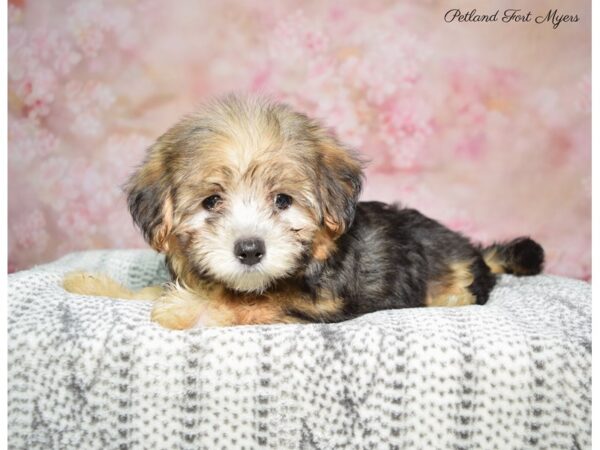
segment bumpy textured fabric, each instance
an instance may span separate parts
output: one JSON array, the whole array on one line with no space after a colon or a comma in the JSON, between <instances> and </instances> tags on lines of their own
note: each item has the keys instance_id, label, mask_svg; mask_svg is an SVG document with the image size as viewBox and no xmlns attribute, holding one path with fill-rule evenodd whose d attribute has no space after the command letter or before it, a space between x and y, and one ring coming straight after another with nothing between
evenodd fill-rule
<instances>
[{"instance_id":1,"label":"bumpy textured fabric","mask_svg":"<svg viewBox=\"0 0 600 450\"><path fill-rule=\"evenodd\" d=\"M387 448L470 448L493 449L528 448L577 449L591 446L591 289L588 283L551 276L524 278L502 276L487 305L452 308L425 308L377 312L340 324L250 326L170 331L149 322L150 302L78 296L66 293L59 285L64 272L75 269L105 272L136 289L167 278L162 258L149 251L100 251L72 254L56 262L9 276L8 445L15 449L179 449L263 448L282 449Z\"/></svg>"}]
</instances>

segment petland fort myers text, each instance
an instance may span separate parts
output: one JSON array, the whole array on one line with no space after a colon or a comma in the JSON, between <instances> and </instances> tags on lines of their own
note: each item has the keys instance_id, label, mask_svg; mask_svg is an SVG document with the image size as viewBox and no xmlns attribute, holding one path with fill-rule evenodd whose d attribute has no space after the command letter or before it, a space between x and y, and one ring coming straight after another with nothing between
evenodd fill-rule
<instances>
[{"instance_id":1,"label":"petland fort myers text","mask_svg":"<svg viewBox=\"0 0 600 450\"><path fill-rule=\"evenodd\" d=\"M506 9L502 11L498 10L487 13L479 13L476 8L466 12L459 9L449 9L444 16L444 20L449 23L454 22L492 22L515 23L522 23L551 24L554 29L557 29L561 24L579 22L579 16L576 14L564 14L556 9L553 9L541 14L534 13L533 11L526 11L519 9Z\"/></svg>"}]
</instances>

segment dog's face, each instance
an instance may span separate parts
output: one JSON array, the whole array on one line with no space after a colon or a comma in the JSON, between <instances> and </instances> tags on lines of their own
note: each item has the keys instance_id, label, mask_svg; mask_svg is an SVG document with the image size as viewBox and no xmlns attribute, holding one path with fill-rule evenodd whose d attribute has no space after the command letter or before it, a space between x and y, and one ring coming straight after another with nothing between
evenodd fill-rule
<instances>
[{"instance_id":1,"label":"dog's face","mask_svg":"<svg viewBox=\"0 0 600 450\"><path fill-rule=\"evenodd\" d=\"M301 273L312 259L323 260L335 249L335 241L351 224L361 186L362 173L359 162L339 142L317 123L283 105L256 98L231 96L209 105L199 112L184 119L165 133L149 151L146 161L130 181L128 196L130 211L150 245L177 261L172 266L178 277L185 273L221 283L233 290L244 292L264 292L274 281Z\"/></svg>"}]
</instances>

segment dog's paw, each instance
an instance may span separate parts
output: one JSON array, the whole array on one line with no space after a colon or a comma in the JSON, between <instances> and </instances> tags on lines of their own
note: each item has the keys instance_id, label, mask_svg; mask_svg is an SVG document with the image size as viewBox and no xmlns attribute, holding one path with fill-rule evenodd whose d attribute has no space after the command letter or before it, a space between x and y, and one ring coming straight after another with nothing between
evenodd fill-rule
<instances>
[{"instance_id":1,"label":"dog's paw","mask_svg":"<svg viewBox=\"0 0 600 450\"><path fill-rule=\"evenodd\" d=\"M152 309L151 317L152 321L157 323L163 327L173 330L185 330L193 327L197 325L205 325L204 321L200 320L202 316L208 316L208 306L206 300L200 297L196 294L187 290L179 288L173 288L164 292L156 301Z\"/></svg>"},{"instance_id":2,"label":"dog's paw","mask_svg":"<svg viewBox=\"0 0 600 450\"><path fill-rule=\"evenodd\" d=\"M70 293L92 296L104 296L116 298L130 298L132 292L107 276L99 274L92 274L78 271L68 273L64 276L62 284L63 288Z\"/></svg>"},{"instance_id":3,"label":"dog's paw","mask_svg":"<svg viewBox=\"0 0 600 450\"><path fill-rule=\"evenodd\" d=\"M168 329L181 330L196 327L220 326L226 324L226 319L223 313L203 297L192 292L181 289L172 289L167 291L154 303L151 315L151 320Z\"/></svg>"},{"instance_id":4,"label":"dog's paw","mask_svg":"<svg viewBox=\"0 0 600 450\"><path fill-rule=\"evenodd\" d=\"M197 307L179 302L175 301L166 301L161 297L154 305L151 314L151 320L165 328L179 330L188 329L194 327L197 323L200 315Z\"/></svg>"}]
</instances>

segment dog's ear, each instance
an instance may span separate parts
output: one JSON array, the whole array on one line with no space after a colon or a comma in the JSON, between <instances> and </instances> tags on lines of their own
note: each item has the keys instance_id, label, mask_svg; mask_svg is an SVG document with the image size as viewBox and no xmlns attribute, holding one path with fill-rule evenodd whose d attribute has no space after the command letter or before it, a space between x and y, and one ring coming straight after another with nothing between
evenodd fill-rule
<instances>
[{"instance_id":1,"label":"dog's ear","mask_svg":"<svg viewBox=\"0 0 600 450\"><path fill-rule=\"evenodd\" d=\"M319 140L319 178L318 182L323 224L331 237L335 239L345 232L353 222L358 200L362 187L362 179L363 175L361 163L356 156L333 136L327 136Z\"/></svg>"},{"instance_id":2,"label":"dog's ear","mask_svg":"<svg viewBox=\"0 0 600 450\"><path fill-rule=\"evenodd\" d=\"M166 145L161 137L149 150L146 159L142 165L130 179L126 187L129 210L135 223L141 230L146 241L157 251L164 252L168 250L168 242L173 228L173 203L168 176L164 162L165 157Z\"/></svg>"}]
</instances>

